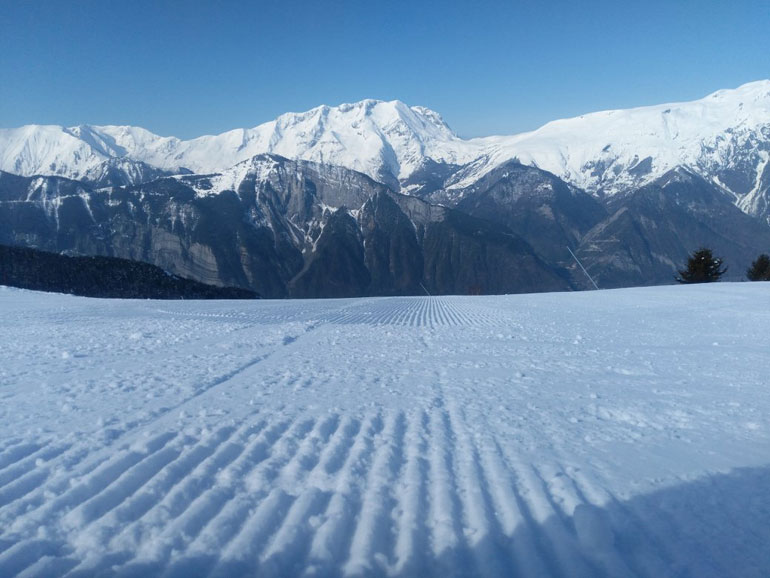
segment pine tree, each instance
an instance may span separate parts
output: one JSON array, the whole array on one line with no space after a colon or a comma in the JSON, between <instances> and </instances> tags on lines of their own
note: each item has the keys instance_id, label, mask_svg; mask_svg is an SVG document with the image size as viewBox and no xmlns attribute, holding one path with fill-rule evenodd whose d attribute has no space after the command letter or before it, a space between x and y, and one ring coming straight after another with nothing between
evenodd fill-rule
<instances>
[{"instance_id":1,"label":"pine tree","mask_svg":"<svg viewBox=\"0 0 770 578\"><path fill-rule=\"evenodd\" d=\"M683 284L715 282L719 280L723 274L727 271L727 267L722 269L723 259L714 257L711 250L706 248L700 248L689 257L686 268L678 271L679 275L675 280Z\"/></svg>"},{"instance_id":2,"label":"pine tree","mask_svg":"<svg viewBox=\"0 0 770 578\"><path fill-rule=\"evenodd\" d=\"M752 264L746 273L747 277L750 281L770 281L770 257L766 254L761 254Z\"/></svg>"}]
</instances>

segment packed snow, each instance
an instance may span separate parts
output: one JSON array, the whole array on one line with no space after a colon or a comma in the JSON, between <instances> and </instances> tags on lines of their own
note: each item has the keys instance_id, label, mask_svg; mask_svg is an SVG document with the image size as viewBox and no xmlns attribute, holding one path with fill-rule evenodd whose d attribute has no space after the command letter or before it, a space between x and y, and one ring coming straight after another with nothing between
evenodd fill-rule
<instances>
[{"instance_id":1,"label":"packed snow","mask_svg":"<svg viewBox=\"0 0 770 578\"><path fill-rule=\"evenodd\" d=\"M589 576L766 576L770 574L770 390L767 367L770 344L770 284L720 284L495 297L376 298L353 300L218 302L97 300L0 288L0 576L307 576Z\"/></svg>"}]
</instances>

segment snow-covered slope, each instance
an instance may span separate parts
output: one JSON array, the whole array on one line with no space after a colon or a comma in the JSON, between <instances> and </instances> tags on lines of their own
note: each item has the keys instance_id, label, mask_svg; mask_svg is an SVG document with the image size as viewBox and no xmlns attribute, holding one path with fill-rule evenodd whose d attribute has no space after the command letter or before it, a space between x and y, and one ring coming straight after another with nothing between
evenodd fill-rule
<instances>
[{"instance_id":1,"label":"snow-covered slope","mask_svg":"<svg viewBox=\"0 0 770 578\"><path fill-rule=\"evenodd\" d=\"M163 172L161 165L154 163L145 163L142 157L147 156L141 151L146 148L161 149L175 146L179 139L159 137L143 129L131 127L101 127L81 126L69 128L51 125L30 125L15 129L0 129L0 170L24 176L42 175L47 176L61 176L72 179L99 182L119 180L124 182L106 184L124 184L142 182L147 176L154 177ZM121 144L116 137L122 135ZM122 144L132 145L125 149ZM174 172L178 172L178 167L174 167Z\"/></svg>"},{"instance_id":2,"label":"snow-covered slope","mask_svg":"<svg viewBox=\"0 0 770 578\"><path fill-rule=\"evenodd\" d=\"M96 300L0 289L0 556L0 577L164 576L169 577L323 576L462 577L764 577L770 575L770 398L765 369L770 341L766 283L713 285L500 297L404 298L316 301L194 302Z\"/></svg>"},{"instance_id":3,"label":"snow-covered slope","mask_svg":"<svg viewBox=\"0 0 770 578\"><path fill-rule=\"evenodd\" d=\"M770 149L770 80L748 83L734 90L721 90L697 101L600 112L552 122L535 131L510 137L493 137L471 140L487 155L475 170L463 176L463 181L455 185L468 185L490 168L515 157L525 164L536 165L589 192L601 191L610 194L653 180L676 166L686 166L718 182L738 195L748 194L760 185L759 178L767 162ZM742 173L755 177L744 180Z\"/></svg>"},{"instance_id":4,"label":"snow-covered slope","mask_svg":"<svg viewBox=\"0 0 770 578\"><path fill-rule=\"evenodd\" d=\"M426 158L453 164L468 162L474 155L475 146L458 139L437 113L422 107L410 107L399 101L386 102L366 100L353 104L346 104L335 107L321 106L304 113L286 113L275 120L250 129L237 129L214 136L205 136L186 141L170 137L160 137L140 128L125 126L44 127L32 126L0 131L0 169L24 175L49 174L78 178L110 156L128 157L167 170L176 170L183 167L198 173L217 172L259 154L274 153L285 157L338 165L361 172L397 188L399 180L411 175Z\"/></svg>"},{"instance_id":5,"label":"snow-covered slope","mask_svg":"<svg viewBox=\"0 0 770 578\"><path fill-rule=\"evenodd\" d=\"M117 155L117 151L104 149L95 141L84 138L88 131L47 125L29 125L15 129L0 129L0 170L24 176L41 175L63 176L74 179L80 179L89 171L96 170L99 165L111 157Z\"/></svg>"},{"instance_id":6,"label":"snow-covered slope","mask_svg":"<svg viewBox=\"0 0 770 578\"><path fill-rule=\"evenodd\" d=\"M397 189L402 185L409 191L411 177L435 163L466 166L452 169L447 188L465 188L502 163L515 158L548 171L591 193L612 194L646 183L683 164L733 193L744 211L760 214L767 203L765 192L770 183L770 171L762 177L770 156L770 81L759 81L731 90L721 90L698 101L586 114L572 119L554 121L531 133L464 140L456 136L437 113L423 107L409 106L399 101L386 102L369 100L334 107L320 106L304 113L288 113L262 125L189 140L157 136L144 129L127 126L83 126L79 127L33 126L0 130L0 169L23 175L49 174L78 178L88 177L105 160L117 157L142 162L167 171L190 170L197 173L218 172L261 153L273 153L290 158L338 165L364 173Z\"/></svg>"}]
</instances>

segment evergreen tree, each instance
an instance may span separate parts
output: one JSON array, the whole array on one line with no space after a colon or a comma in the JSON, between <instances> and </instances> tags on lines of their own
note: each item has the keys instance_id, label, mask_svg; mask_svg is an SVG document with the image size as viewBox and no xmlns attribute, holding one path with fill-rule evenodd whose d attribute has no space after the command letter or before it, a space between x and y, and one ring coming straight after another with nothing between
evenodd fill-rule
<instances>
[{"instance_id":1,"label":"evergreen tree","mask_svg":"<svg viewBox=\"0 0 770 578\"><path fill-rule=\"evenodd\" d=\"M746 275L750 281L770 281L770 257L766 254L761 254L752 264L750 268L747 271Z\"/></svg>"},{"instance_id":2,"label":"evergreen tree","mask_svg":"<svg viewBox=\"0 0 770 578\"><path fill-rule=\"evenodd\" d=\"M727 267L722 268L723 260L720 258L714 257L711 250L706 248L700 248L689 257L686 268L678 271L679 275L676 279L679 283L705 283L718 281L727 270Z\"/></svg>"}]
</instances>

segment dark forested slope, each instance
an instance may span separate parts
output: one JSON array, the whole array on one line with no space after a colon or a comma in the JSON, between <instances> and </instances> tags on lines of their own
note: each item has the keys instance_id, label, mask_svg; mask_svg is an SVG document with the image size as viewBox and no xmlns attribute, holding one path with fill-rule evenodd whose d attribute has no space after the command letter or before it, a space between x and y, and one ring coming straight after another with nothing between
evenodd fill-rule
<instances>
[{"instance_id":1,"label":"dark forested slope","mask_svg":"<svg viewBox=\"0 0 770 578\"><path fill-rule=\"evenodd\" d=\"M146 263L111 257L95 256L68 256L29 248L0 245L0 284L20 288L93 297L172 299L247 299L258 298L258 293L240 288L218 287L168 274L163 269Z\"/></svg>"}]
</instances>

